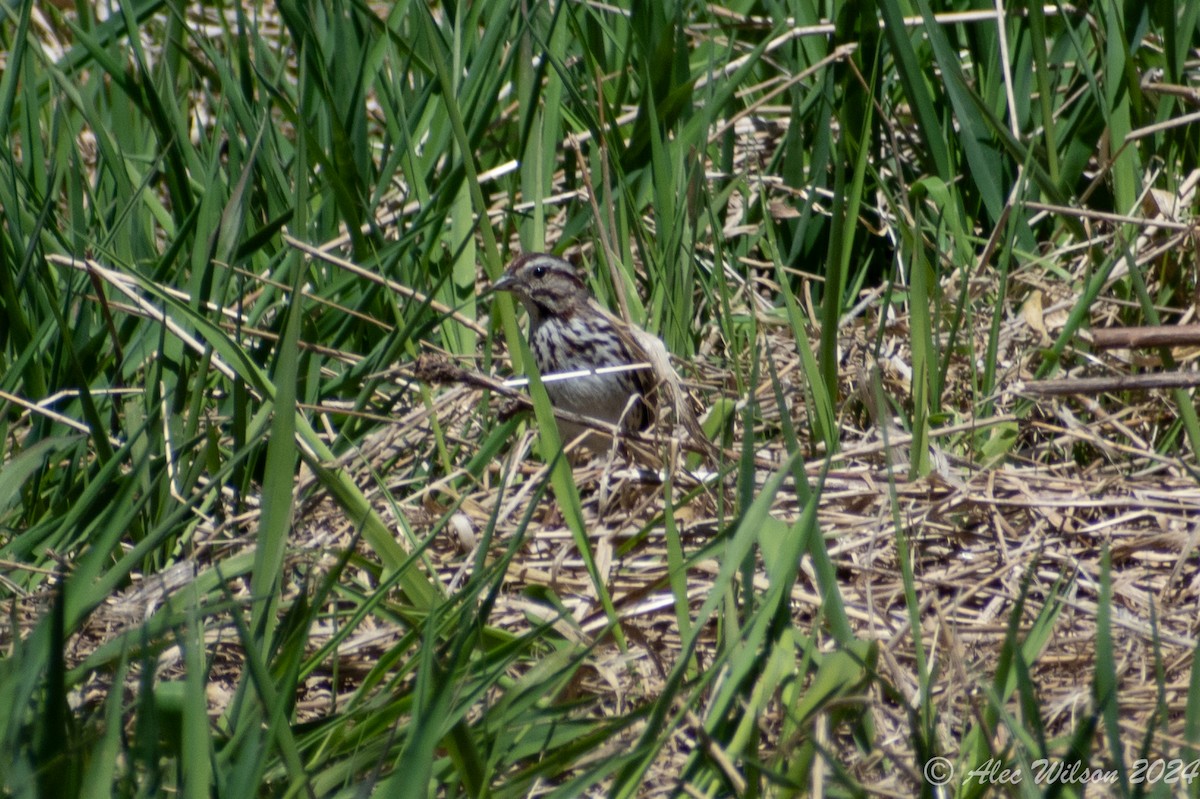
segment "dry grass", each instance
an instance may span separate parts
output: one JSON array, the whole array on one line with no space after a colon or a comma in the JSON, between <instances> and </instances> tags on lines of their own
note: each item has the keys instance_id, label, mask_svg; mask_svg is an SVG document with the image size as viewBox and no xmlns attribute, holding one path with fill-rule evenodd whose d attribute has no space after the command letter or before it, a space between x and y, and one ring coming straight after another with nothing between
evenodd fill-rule
<instances>
[{"instance_id":1,"label":"dry grass","mask_svg":"<svg viewBox=\"0 0 1200 799\"><path fill-rule=\"evenodd\" d=\"M1108 442L1152 439L1155 427L1170 423L1170 402L1154 394L1131 398L1084 397L1040 401L1027 416L997 415L985 425L1015 425L1019 442L1006 462L984 468L947 454L961 437L978 432L968 408L934 437L936 471L927 478L909 479L904 473L910 437L892 426L887 434L860 405L862 375L877 369L889 394L902 404L910 400L905 374L906 321L894 318L882 349L890 358L870 363L862 326L848 326L843 337L841 448L824 477L817 516L841 580L842 597L859 637L880 641L879 675L896 693L884 696L877 685L863 698L874 710L880 740L895 762L911 762L910 711L900 699L918 695L913 648L896 550L896 535L907 537L912 548L926 655L936 676L935 703L947 752L977 711L981 675L995 674L1013 608L1023 598L1022 625L1033 625L1048 597L1064 604L1053 635L1031 669L1050 734L1067 734L1090 707L1103 553L1111 552L1114 638L1123 730L1140 741L1153 726L1165 740L1183 741L1182 719L1196 642L1195 606L1200 588L1194 557L1200 521L1200 488L1186 469L1148 449ZM421 540L454 503L459 509L430 543L428 554L445 593L452 594L472 568L481 533L494 519L497 554L522 537L489 623L516 636L549 622L564 638L595 646L575 691L616 715L656 695L680 650L662 535L663 489L651 472L629 467L625 460L594 457L575 467L592 548L620 615L629 646L624 652L603 635L607 623L576 547L549 495L530 508L532 490L544 482L547 470L529 454L535 432L523 432L478 484L456 491L452 476L419 487L387 479L411 460L433 457L431 426L437 423L468 459L480 433L481 391L463 385L438 388L430 406L408 405L343 462L398 534L408 528ZM401 640L404 628L373 621L337 646L336 671L312 677L297 704L299 720L333 712L380 657ZM712 589L722 548L710 545L723 526L715 511L718 487L683 500L693 483L680 479L674 487L675 520L691 553L706 552L690 564L688 583L693 612ZM355 521L302 480L292 558L322 562L356 540ZM1004 412L1015 406L1042 333L1026 317L1007 323L1001 359L1008 372L997 405ZM156 579L113 601L113 609L81 634L80 655L125 628L107 619L138 619L161 592ZM790 403L785 412L804 429L800 368L788 333L765 325L763 350L773 354ZM845 765L882 797L911 791L914 774L856 760L847 746ZM198 558L223 558L254 540L229 537L230 526L206 528L195 544ZM702 736L684 734L661 756L658 793L671 794L682 760ZM821 616L821 595L809 576L792 590L796 626L810 629ZM212 677L213 712L232 696L241 671L233 651ZM765 438L754 452L758 487L787 456L777 438ZM776 495L771 516L791 524L801 510L790 487ZM720 370L710 370L692 385L706 405L723 392ZM552 589L570 613L563 619L529 594L532 587ZM1169 718L1157 718L1153 675L1161 670ZM778 745L775 720L762 718L764 753ZM256 525L253 503L231 526L252 532ZM819 477L826 460L814 453L806 466L811 479ZM1107 423L1080 425L1074 418L1082 409ZM308 646L320 647L334 631L316 629ZM768 400L761 410L766 424L781 410ZM1102 302L1094 309L1097 323L1113 313ZM375 580L363 571L357 577L366 591ZM710 663L714 638L698 659ZM755 395L774 396L766 381ZM951 374L972 365L955 362Z\"/></svg>"}]
</instances>

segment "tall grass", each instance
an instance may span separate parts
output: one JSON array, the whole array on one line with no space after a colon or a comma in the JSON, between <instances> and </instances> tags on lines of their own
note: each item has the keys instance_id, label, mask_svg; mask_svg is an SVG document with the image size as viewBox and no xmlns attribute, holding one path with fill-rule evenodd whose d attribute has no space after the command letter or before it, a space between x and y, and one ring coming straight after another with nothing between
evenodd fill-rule
<instances>
[{"instance_id":1,"label":"tall grass","mask_svg":"<svg viewBox=\"0 0 1200 799\"><path fill-rule=\"evenodd\" d=\"M0 556L5 616L0 663L0 785L10 795L415 795L642 794L665 746L679 735L696 742L674 777L700 794L802 793L819 778L839 796L871 793L851 761L919 774L924 759L950 751L972 768L990 758L997 726L1048 754L1030 671L1059 611L1060 584L1031 630L1014 603L999 672L985 676L978 716L952 746L942 735L910 561L901 555L918 694L907 697L878 673L879 644L856 636L816 514L822 488L800 461L837 453L844 402L838 328L863 287L890 286L867 338L883 340L889 307L910 314L911 398L876 393L872 406L913 435L907 474L931 473L930 429L949 420L995 414L995 347L1009 298L968 292L969 281L991 270L1056 269L1040 258L1082 233L1075 217L1039 212L1034 201L1135 215L1148 188L1173 191L1198 164L1195 126L1168 124L1188 111L1183 94L1147 90L1142 78L1158 69L1170 85L1191 81L1200 2L1008 7L1004 16L945 17L977 7L926 2L532 3L296 3L199 7L148 0L123 5L0 3L0 318ZM437 388L391 377L432 347L490 370L502 339L515 367L528 360L513 305L478 293L516 249L584 250L598 298L658 335L685 362L717 340L731 395L772 397L783 414L766 420L754 399L727 415L738 428L734 494L708 547L686 552L665 518L680 653L665 666L664 689L605 715L574 695L598 647L626 636L593 553L570 464L559 456L546 395L533 383L547 482L587 564L605 634L567 635L577 622L553 590L533 598L548 612L520 635L499 630L491 616L536 507L506 539L489 519L473 567L452 591L433 574L428 550L462 507L451 491L424 528L390 529L339 466L387 417L434 405ZM413 491L445 478L456 490L487 481L501 498L522 487L524 475L488 472L514 428L483 415L470 442L438 427L395 476ZM332 551L319 569L293 557L296 477L303 469L353 523L363 546ZM378 621L404 630L395 644L315 720L300 721L295 697L322 674L340 691L336 646ZM1094 269L1065 331L1037 363L1047 375L1070 357L1066 347L1102 284L1135 300L1131 323L1184 296L1150 297L1137 270L1108 285L1120 247L1092 251ZM1123 770L1122 752L1090 749L1093 726L1119 736L1109 659L1096 669L1097 714L1078 723L1079 750ZM134 620L112 621L106 601L182 566L191 576ZM898 763L860 698L870 690L909 711L908 761ZM284 234L315 245L332 242L364 268L410 290L402 295L289 246ZM800 351L800 392L783 382L763 348L771 325ZM824 605L815 624L798 623L789 602L808 562ZM208 701L227 646L237 649L242 668L214 718ZM722 568L699 607L687 598L689 566L715 554ZM951 398L950 362L985 362L964 403ZM964 440L961 457L1003 461L1014 437ZM761 446L788 453L774 474L756 474ZM1200 435L1190 397L1178 396L1192 450ZM769 511L789 491L803 510L789 523ZM716 631L715 658L697 661L699 642ZM896 509L895 540L905 554L909 533ZM1187 729L1200 729L1194 687Z\"/></svg>"}]
</instances>

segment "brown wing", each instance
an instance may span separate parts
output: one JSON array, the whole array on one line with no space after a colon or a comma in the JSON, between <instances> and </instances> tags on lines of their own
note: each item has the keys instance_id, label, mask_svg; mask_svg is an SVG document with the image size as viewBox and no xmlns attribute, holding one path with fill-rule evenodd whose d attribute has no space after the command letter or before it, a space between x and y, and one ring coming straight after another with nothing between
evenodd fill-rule
<instances>
[{"instance_id":1,"label":"brown wing","mask_svg":"<svg viewBox=\"0 0 1200 799\"><path fill-rule=\"evenodd\" d=\"M593 302L593 307L611 321L629 352L634 362L648 362L652 368L634 372L646 404L650 420L654 420L664 399L660 392L664 392L666 405L672 409L678 422L682 423L689 436L710 458L715 456L715 447L705 434L684 393L677 374L671 365L669 354L661 339L639 328L626 324Z\"/></svg>"}]
</instances>

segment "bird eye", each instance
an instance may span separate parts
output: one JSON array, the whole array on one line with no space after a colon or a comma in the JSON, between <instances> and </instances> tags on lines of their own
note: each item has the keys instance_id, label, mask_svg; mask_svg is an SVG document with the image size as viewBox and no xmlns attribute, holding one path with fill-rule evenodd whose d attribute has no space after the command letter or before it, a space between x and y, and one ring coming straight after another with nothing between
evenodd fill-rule
<instances>
[{"instance_id":1,"label":"bird eye","mask_svg":"<svg viewBox=\"0 0 1200 799\"><path fill-rule=\"evenodd\" d=\"M534 267L532 271L534 277L539 279L544 277L547 272L547 267L539 265Z\"/></svg>"}]
</instances>

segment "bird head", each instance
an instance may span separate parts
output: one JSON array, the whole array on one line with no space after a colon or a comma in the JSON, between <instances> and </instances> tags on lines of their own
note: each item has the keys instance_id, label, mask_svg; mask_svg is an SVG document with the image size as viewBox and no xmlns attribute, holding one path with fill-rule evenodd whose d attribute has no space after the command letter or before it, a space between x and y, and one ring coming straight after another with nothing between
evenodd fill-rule
<instances>
[{"instance_id":1,"label":"bird head","mask_svg":"<svg viewBox=\"0 0 1200 799\"><path fill-rule=\"evenodd\" d=\"M526 253L514 260L491 286L490 290L510 292L518 299L536 321L549 316L569 316L581 302L586 302L589 295L586 286L569 263L552 255L541 253Z\"/></svg>"}]
</instances>

